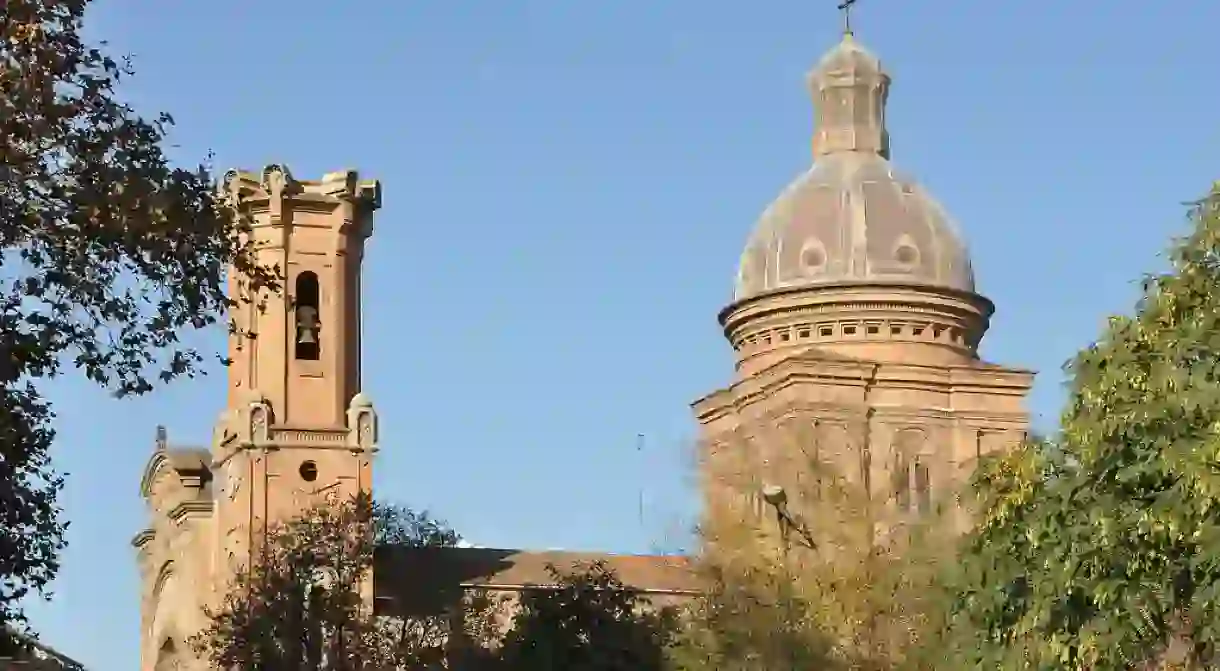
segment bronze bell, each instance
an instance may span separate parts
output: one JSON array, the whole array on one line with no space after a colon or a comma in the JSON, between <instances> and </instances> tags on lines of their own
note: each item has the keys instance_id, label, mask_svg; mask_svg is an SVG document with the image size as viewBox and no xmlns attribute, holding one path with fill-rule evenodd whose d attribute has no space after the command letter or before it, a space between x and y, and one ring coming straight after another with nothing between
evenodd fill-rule
<instances>
[{"instance_id":1,"label":"bronze bell","mask_svg":"<svg viewBox=\"0 0 1220 671\"><path fill-rule=\"evenodd\" d=\"M317 344L316 333L318 327L317 312L316 308L307 305L297 308L297 314L298 344Z\"/></svg>"}]
</instances>

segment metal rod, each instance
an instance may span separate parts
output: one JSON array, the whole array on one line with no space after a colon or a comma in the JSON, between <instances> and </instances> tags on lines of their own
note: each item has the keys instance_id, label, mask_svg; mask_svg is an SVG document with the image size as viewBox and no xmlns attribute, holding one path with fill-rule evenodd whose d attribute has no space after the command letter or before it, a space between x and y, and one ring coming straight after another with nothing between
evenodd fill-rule
<instances>
[{"instance_id":1,"label":"metal rod","mask_svg":"<svg viewBox=\"0 0 1220 671\"><path fill-rule=\"evenodd\" d=\"M843 18L844 32L847 36L852 34L851 23L851 18L850 14L852 7L858 0L845 0L837 7L842 12Z\"/></svg>"}]
</instances>

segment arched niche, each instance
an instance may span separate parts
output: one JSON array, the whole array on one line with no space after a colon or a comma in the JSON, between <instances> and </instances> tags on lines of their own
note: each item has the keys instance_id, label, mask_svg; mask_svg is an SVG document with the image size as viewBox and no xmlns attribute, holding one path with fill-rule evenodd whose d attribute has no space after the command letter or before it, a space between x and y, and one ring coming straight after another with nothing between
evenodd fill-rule
<instances>
[{"instance_id":1,"label":"arched niche","mask_svg":"<svg viewBox=\"0 0 1220 671\"><path fill-rule=\"evenodd\" d=\"M165 638L158 648L153 670L156 671L181 671L184 667L184 659L178 643L172 638Z\"/></svg>"},{"instance_id":2,"label":"arched niche","mask_svg":"<svg viewBox=\"0 0 1220 671\"><path fill-rule=\"evenodd\" d=\"M184 652L178 633L176 618L177 614L185 611L189 604L185 603L186 593L182 588L182 584L174 562L169 561L162 566L154 583L152 592L153 612L149 625L148 639L156 645L156 669L161 669L161 658L168 652L167 659L178 665L182 665ZM169 666L171 670L179 667Z\"/></svg>"},{"instance_id":3,"label":"arched niche","mask_svg":"<svg viewBox=\"0 0 1220 671\"><path fill-rule=\"evenodd\" d=\"M899 512L928 512L931 508L932 486L929 456L926 452L927 434L922 428L906 428L894 433L891 469L891 479L892 493Z\"/></svg>"}]
</instances>

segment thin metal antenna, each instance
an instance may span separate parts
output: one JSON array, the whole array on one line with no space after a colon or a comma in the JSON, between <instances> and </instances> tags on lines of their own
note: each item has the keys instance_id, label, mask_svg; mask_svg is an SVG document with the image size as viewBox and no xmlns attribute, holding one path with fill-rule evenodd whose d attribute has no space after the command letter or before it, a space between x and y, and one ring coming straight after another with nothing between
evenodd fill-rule
<instances>
[{"instance_id":1,"label":"thin metal antenna","mask_svg":"<svg viewBox=\"0 0 1220 671\"><path fill-rule=\"evenodd\" d=\"M641 477L638 493L638 521L641 531L645 531L644 510L644 491L643 480ZM637 434L636 441L636 450L639 457L638 462L640 466L643 466L643 450L645 437L643 433ZM643 474L643 470L641 470L641 475Z\"/></svg>"},{"instance_id":2,"label":"thin metal antenna","mask_svg":"<svg viewBox=\"0 0 1220 671\"><path fill-rule=\"evenodd\" d=\"M838 9L842 12L843 20L843 26L844 34L849 36L853 34L851 24L851 10L853 6L858 0L844 0L841 4L838 5Z\"/></svg>"}]
</instances>

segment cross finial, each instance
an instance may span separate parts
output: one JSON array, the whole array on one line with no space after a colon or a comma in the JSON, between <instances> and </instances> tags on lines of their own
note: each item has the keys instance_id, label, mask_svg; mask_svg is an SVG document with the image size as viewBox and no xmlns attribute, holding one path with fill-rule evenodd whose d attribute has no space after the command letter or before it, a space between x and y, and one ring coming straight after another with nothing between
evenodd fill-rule
<instances>
[{"instance_id":1,"label":"cross finial","mask_svg":"<svg viewBox=\"0 0 1220 671\"><path fill-rule=\"evenodd\" d=\"M842 13L843 18L844 34L849 36L853 34L851 26L851 9L858 0L843 0L838 6L838 8Z\"/></svg>"}]
</instances>

